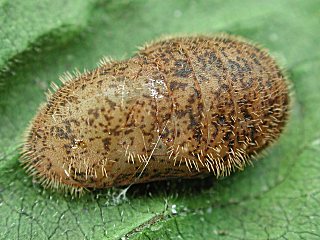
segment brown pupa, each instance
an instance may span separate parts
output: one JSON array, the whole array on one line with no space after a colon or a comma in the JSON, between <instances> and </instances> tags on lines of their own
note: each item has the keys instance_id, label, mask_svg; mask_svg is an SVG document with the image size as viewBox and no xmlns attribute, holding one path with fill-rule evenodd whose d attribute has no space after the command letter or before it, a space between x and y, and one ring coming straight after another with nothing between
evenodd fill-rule
<instances>
[{"instance_id":1,"label":"brown pupa","mask_svg":"<svg viewBox=\"0 0 320 240\"><path fill-rule=\"evenodd\" d=\"M237 38L229 36L216 37L202 36L188 36L164 39L147 45L131 58L125 61L105 61L95 70L68 79L48 97L48 102L42 106L31 124L23 149L22 160L28 171L46 187L63 188L76 192L86 188L105 188L179 177L186 178L206 175L210 173L218 177L228 175L236 169L241 169L258 153L279 137L287 119L289 107L288 85L280 69L266 51Z\"/></svg>"}]
</instances>

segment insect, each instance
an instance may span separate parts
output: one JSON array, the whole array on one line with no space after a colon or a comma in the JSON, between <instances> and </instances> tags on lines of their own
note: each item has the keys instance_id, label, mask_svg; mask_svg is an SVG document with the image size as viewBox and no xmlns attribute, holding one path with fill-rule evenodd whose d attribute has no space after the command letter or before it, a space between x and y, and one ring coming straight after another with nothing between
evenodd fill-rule
<instances>
[{"instance_id":1,"label":"insect","mask_svg":"<svg viewBox=\"0 0 320 240\"><path fill-rule=\"evenodd\" d=\"M169 38L154 42L144 47L130 59L123 61L104 61L95 70L64 79L61 87L53 86L55 92L50 95L46 104L41 106L28 131L27 136L22 152L22 161L28 172L46 187L70 189L73 193L86 188L104 188L174 178L188 178L212 174L216 176L226 176L236 169L242 170L256 155L278 138L284 127L288 117L289 103L288 85L279 67L266 51L235 37L225 35L216 37L204 36L190 36Z\"/></svg>"}]
</instances>

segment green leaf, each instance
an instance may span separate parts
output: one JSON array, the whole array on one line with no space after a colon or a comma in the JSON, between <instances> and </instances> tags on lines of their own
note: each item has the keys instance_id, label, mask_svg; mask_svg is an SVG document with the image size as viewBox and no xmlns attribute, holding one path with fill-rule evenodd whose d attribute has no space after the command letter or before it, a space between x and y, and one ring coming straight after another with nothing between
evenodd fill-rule
<instances>
[{"instance_id":1,"label":"green leaf","mask_svg":"<svg viewBox=\"0 0 320 240\"><path fill-rule=\"evenodd\" d=\"M305 1L280 0L260 1L247 0L241 1L182 1L157 0L137 1L114 0L110 1L95 0L87 1L74 0L62 1L0 0L0 203L0 239L116 239L120 238L141 239L320 239L320 185L320 153L320 94L319 2L315 0ZM25 130L41 102L45 100L44 93L51 81L58 82L58 76L67 70L93 68L102 56L107 55L117 59L129 58L138 46L159 36L180 33L211 33L226 32L243 36L267 47L283 67L287 68L288 77L293 84L294 98L291 117L287 128L280 140L258 161L244 170L220 181L210 178L202 180L180 180L133 186L127 191L120 189L109 189L87 194L79 200L45 189L32 182L19 163L19 148Z\"/></svg>"}]
</instances>

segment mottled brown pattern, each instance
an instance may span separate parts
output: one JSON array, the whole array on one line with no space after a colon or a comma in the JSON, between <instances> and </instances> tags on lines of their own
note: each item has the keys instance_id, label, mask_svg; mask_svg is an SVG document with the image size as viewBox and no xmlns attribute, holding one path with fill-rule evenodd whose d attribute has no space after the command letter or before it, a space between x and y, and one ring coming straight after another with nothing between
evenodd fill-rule
<instances>
[{"instance_id":1,"label":"mottled brown pattern","mask_svg":"<svg viewBox=\"0 0 320 240\"><path fill-rule=\"evenodd\" d=\"M48 103L41 108L31 125L23 151L23 161L27 169L46 186L68 189L75 192L85 188L102 188L179 177L194 177L211 173L217 176L225 176L237 169L242 169L250 159L276 139L281 132L287 120L289 100L287 83L275 62L265 51L234 37L179 37L155 42L148 45L130 59L120 62L105 62L97 69L69 79L49 97Z\"/></svg>"}]
</instances>

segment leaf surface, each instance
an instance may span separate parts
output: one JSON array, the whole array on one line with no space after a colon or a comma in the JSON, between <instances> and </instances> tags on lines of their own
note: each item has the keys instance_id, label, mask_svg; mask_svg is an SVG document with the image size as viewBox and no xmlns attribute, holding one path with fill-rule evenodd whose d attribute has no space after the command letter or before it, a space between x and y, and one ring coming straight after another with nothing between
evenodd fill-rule
<instances>
[{"instance_id":1,"label":"leaf surface","mask_svg":"<svg viewBox=\"0 0 320 240\"><path fill-rule=\"evenodd\" d=\"M138 239L320 239L320 185L320 131L319 127L320 113L320 92L319 1L280 0L260 1L247 0L241 1L168 1L125 1L79 0L61 1L18 1L0 0L0 198L0 239L117 239L121 238ZM243 36L268 48L286 70L294 91L291 117L287 128L280 140L252 166L225 179L181 180L133 186L126 193L121 189L111 189L87 194L79 200L43 189L32 181L19 164L19 150L25 130L41 102L45 100L44 93L52 81L58 82L58 75L74 69L93 69L100 58L106 55L118 59L129 58L138 46L164 35L183 33L210 33L225 32Z\"/></svg>"}]
</instances>

